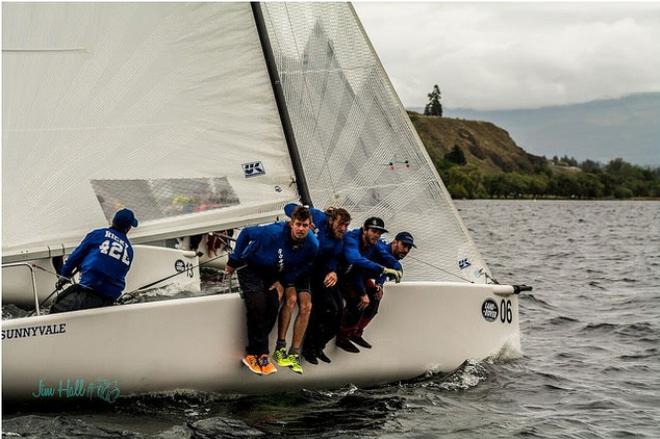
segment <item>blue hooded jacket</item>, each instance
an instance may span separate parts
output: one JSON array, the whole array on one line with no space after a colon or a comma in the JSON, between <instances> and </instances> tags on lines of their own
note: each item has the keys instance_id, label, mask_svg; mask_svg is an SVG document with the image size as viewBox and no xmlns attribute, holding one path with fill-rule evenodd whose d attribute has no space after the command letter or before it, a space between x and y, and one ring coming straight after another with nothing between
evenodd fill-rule
<instances>
[{"instance_id":1,"label":"blue hooded jacket","mask_svg":"<svg viewBox=\"0 0 660 439\"><path fill-rule=\"evenodd\" d=\"M96 229L89 233L70 255L60 271L61 276L70 277L75 268L79 268L81 275L80 284L91 289L104 296L114 300L120 296L125 286L125 277L129 270L133 259L133 249L127 237L123 232L111 227L111 228Z\"/></svg>"},{"instance_id":2,"label":"blue hooded jacket","mask_svg":"<svg viewBox=\"0 0 660 439\"><path fill-rule=\"evenodd\" d=\"M318 250L319 244L314 234L310 231L300 245L292 239L290 225L285 222L277 222L266 226L254 226L244 228L238 237L235 248L228 260L228 265L235 268L246 264L255 269L262 272L266 275L278 280L285 286L292 286L305 281L309 274L310 269Z\"/></svg>"},{"instance_id":3,"label":"blue hooded jacket","mask_svg":"<svg viewBox=\"0 0 660 439\"><path fill-rule=\"evenodd\" d=\"M331 272L337 272L337 261L341 256L343 249L343 240L335 238L329 224L327 215L321 210L314 208L310 208L316 235L319 245L319 250L314 265L313 272L323 276ZM285 214L290 217L294 210L299 205L291 202L284 207Z\"/></svg>"},{"instance_id":4,"label":"blue hooded jacket","mask_svg":"<svg viewBox=\"0 0 660 439\"><path fill-rule=\"evenodd\" d=\"M343 254L347 272L352 280L351 282L357 291L364 292L364 286L367 280L371 278L378 278L382 273L384 267L390 268L398 270L403 270L400 262L386 249L378 245L362 244L362 236L363 228L352 230L345 235L344 240L344 250Z\"/></svg>"},{"instance_id":5,"label":"blue hooded jacket","mask_svg":"<svg viewBox=\"0 0 660 439\"><path fill-rule=\"evenodd\" d=\"M377 244L378 247L380 248L381 252L386 252L392 256L392 257L398 261L398 258L392 253L392 249L391 242L389 243L383 240L379 240ZM383 285L386 280L387 280L386 276L385 276L381 274L376 280L377 285Z\"/></svg>"}]
</instances>

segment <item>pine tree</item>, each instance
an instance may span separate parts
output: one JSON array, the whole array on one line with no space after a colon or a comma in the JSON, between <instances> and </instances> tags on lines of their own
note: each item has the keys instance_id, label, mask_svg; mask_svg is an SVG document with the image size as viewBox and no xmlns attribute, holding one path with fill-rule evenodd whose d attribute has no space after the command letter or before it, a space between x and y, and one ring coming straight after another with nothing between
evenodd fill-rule
<instances>
[{"instance_id":1,"label":"pine tree","mask_svg":"<svg viewBox=\"0 0 660 439\"><path fill-rule=\"evenodd\" d=\"M424 115L431 116L435 116L442 117L442 105L440 102L441 97L441 93L437 84L433 86L433 91L428 94L429 102L426 106L424 111Z\"/></svg>"},{"instance_id":2,"label":"pine tree","mask_svg":"<svg viewBox=\"0 0 660 439\"><path fill-rule=\"evenodd\" d=\"M465 156L462 150L458 145L454 145L453 149L444 156L445 160L447 160L458 165L462 166L467 163Z\"/></svg>"}]
</instances>

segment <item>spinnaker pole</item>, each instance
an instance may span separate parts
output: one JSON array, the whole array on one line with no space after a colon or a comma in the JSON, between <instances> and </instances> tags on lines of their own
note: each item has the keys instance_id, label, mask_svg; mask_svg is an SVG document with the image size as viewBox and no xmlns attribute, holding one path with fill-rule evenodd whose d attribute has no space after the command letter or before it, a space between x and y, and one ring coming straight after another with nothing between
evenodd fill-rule
<instances>
[{"instance_id":1,"label":"spinnaker pole","mask_svg":"<svg viewBox=\"0 0 660 439\"><path fill-rule=\"evenodd\" d=\"M293 167L296 178L296 182L301 201L305 205L312 207L313 205L311 197L303 169L302 162L293 131L288 111L286 106L284 94L278 72L272 48L259 2L251 2L251 4L260 41L264 54L280 118Z\"/></svg>"}]
</instances>

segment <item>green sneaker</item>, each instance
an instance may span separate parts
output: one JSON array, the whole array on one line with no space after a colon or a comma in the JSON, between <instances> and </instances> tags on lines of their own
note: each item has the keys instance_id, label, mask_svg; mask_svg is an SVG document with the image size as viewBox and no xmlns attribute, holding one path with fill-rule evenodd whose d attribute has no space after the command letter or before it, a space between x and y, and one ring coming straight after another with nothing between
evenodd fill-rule
<instances>
[{"instance_id":1,"label":"green sneaker","mask_svg":"<svg viewBox=\"0 0 660 439\"><path fill-rule=\"evenodd\" d=\"M287 353L286 348L280 348L275 351L273 355L273 358L278 365L284 367L290 366L291 365L289 357L290 357Z\"/></svg>"},{"instance_id":2,"label":"green sneaker","mask_svg":"<svg viewBox=\"0 0 660 439\"><path fill-rule=\"evenodd\" d=\"M290 367L292 371L297 372L295 373L303 374L303 369L300 363L300 355L298 354L289 354L287 358Z\"/></svg>"}]
</instances>

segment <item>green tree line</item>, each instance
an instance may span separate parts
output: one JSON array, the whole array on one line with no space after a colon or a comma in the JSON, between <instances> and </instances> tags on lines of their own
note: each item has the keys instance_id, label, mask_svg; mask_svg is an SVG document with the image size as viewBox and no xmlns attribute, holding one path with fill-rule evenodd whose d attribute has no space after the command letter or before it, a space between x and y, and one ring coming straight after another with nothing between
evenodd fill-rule
<instances>
[{"instance_id":1,"label":"green tree line","mask_svg":"<svg viewBox=\"0 0 660 439\"><path fill-rule=\"evenodd\" d=\"M631 198L660 197L660 168L646 168L631 164L620 158L615 159L605 164L589 160L579 163L573 159L561 161L549 160L533 174L524 174L516 172L482 173L475 165L467 164L461 150L457 145L436 166L446 186L453 198L571 198L586 199L609 198L624 199Z\"/></svg>"}]
</instances>

